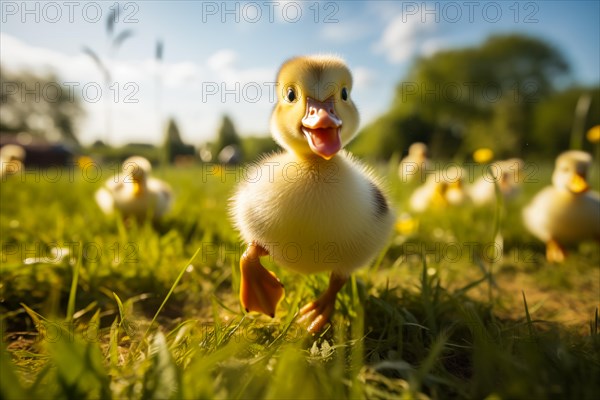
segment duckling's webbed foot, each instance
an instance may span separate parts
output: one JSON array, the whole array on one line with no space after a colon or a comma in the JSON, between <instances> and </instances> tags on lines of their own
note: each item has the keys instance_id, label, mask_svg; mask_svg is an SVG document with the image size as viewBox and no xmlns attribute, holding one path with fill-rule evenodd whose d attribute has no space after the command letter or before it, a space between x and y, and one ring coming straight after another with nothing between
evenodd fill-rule
<instances>
[{"instance_id":1,"label":"duckling's webbed foot","mask_svg":"<svg viewBox=\"0 0 600 400\"><path fill-rule=\"evenodd\" d=\"M260 257L268 254L267 250L261 246L255 243L251 243L242 256L240 262L241 279L240 292L240 296L241 304L247 312L254 311L259 312L274 317L277 306L284 294L284 290L283 285L277 277L271 272L264 268L260 262Z\"/></svg>"},{"instance_id":2,"label":"duckling's webbed foot","mask_svg":"<svg viewBox=\"0 0 600 400\"><path fill-rule=\"evenodd\" d=\"M308 325L307 330L311 333L319 332L329 321L329 319L334 310L337 294L348 280L348 276L339 275L332 272L330 279L329 285L326 291L316 300L304 306L300 311L301 316L298 320L299 323Z\"/></svg>"},{"instance_id":3,"label":"duckling's webbed foot","mask_svg":"<svg viewBox=\"0 0 600 400\"><path fill-rule=\"evenodd\" d=\"M565 260L566 253L564 249L556 240L550 239L546 244L546 258L548 262L561 263Z\"/></svg>"}]
</instances>

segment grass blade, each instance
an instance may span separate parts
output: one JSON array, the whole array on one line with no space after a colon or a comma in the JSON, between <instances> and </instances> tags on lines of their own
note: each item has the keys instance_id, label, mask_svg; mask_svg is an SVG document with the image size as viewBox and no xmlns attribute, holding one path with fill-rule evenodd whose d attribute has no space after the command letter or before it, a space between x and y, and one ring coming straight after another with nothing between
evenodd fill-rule
<instances>
[{"instance_id":1,"label":"grass blade","mask_svg":"<svg viewBox=\"0 0 600 400\"><path fill-rule=\"evenodd\" d=\"M192 257L185 263L176 279L172 285L170 289L165 298L159 307L150 323L143 336L141 341L144 341L149 333L157 318L160 313L171 296L173 292L189 266L197 256L202 248L198 248Z\"/></svg>"},{"instance_id":2,"label":"grass blade","mask_svg":"<svg viewBox=\"0 0 600 400\"><path fill-rule=\"evenodd\" d=\"M410 387L414 398L418 398L417 395L420 391L424 378L428 375L435 365L435 364L445 347L448 338L446 334L442 333L433 343L427 356L415 374L412 374L410 381Z\"/></svg>"},{"instance_id":3,"label":"grass blade","mask_svg":"<svg viewBox=\"0 0 600 400\"><path fill-rule=\"evenodd\" d=\"M77 290L78 280L80 268L82 264L82 255L83 251L82 247L82 243L80 241L78 248L79 249L78 256L76 264L73 269L73 276L71 284L68 302L66 316L66 321L69 322L73 321L73 317L75 313L76 294Z\"/></svg>"},{"instance_id":4,"label":"grass blade","mask_svg":"<svg viewBox=\"0 0 600 400\"><path fill-rule=\"evenodd\" d=\"M533 322L530 314L528 305L524 291L522 291L522 293L524 305L526 315L527 323L529 334L531 338L535 338L536 336L535 331L533 326Z\"/></svg>"},{"instance_id":5,"label":"grass blade","mask_svg":"<svg viewBox=\"0 0 600 400\"><path fill-rule=\"evenodd\" d=\"M118 309L121 321L122 321L125 319L125 315L123 303L122 302L117 294L113 292L114 293L112 293L117 303L118 307Z\"/></svg>"},{"instance_id":6,"label":"grass blade","mask_svg":"<svg viewBox=\"0 0 600 400\"><path fill-rule=\"evenodd\" d=\"M0 348L0 381L4 383L0 389L0 394L3 399L11 400L14 399L22 399L26 398L25 391L21 385L13 368L13 366L8 353L5 349L4 343Z\"/></svg>"}]
</instances>

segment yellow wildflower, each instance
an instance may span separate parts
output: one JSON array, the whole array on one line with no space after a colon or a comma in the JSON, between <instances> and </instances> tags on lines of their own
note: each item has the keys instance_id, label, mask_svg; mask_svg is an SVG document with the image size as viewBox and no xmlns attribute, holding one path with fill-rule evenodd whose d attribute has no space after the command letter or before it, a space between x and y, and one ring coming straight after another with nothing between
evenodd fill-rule
<instances>
[{"instance_id":1,"label":"yellow wildflower","mask_svg":"<svg viewBox=\"0 0 600 400\"><path fill-rule=\"evenodd\" d=\"M406 214L404 214L398 218L395 225L395 228L397 232L403 235L409 235L417 231L419 225L417 220Z\"/></svg>"},{"instance_id":2,"label":"yellow wildflower","mask_svg":"<svg viewBox=\"0 0 600 400\"><path fill-rule=\"evenodd\" d=\"M586 136L588 140L592 143L596 143L600 142L600 125L596 125L588 130Z\"/></svg>"},{"instance_id":3,"label":"yellow wildflower","mask_svg":"<svg viewBox=\"0 0 600 400\"><path fill-rule=\"evenodd\" d=\"M493 159L494 155L493 151L491 149L487 148L478 148L473 154L473 159L478 163L482 164L487 163Z\"/></svg>"}]
</instances>

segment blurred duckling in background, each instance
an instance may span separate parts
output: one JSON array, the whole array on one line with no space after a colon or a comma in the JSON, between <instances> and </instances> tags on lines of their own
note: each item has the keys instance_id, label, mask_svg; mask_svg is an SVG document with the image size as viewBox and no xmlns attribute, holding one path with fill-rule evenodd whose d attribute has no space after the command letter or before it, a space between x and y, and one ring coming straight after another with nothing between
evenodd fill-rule
<instances>
[{"instance_id":1,"label":"blurred duckling in background","mask_svg":"<svg viewBox=\"0 0 600 400\"><path fill-rule=\"evenodd\" d=\"M423 212L429 209L442 209L451 206L459 206L465 203L469 199L465 191L464 186L465 171L463 168L453 165L444 170L428 174L427 178L425 183L414 191L410 199L410 207L417 212Z\"/></svg>"},{"instance_id":2,"label":"blurred duckling in background","mask_svg":"<svg viewBox=\"0 0 600 400\"><path fill-rule=\"evenodd\" d=\"M5 144L0 150L0 178L2 178L19 173L22 169L26 154L25 150L22 146L14 144Z\"/></svg>"},{"instance_id":3,"label":"blurred duckling in background","mask_svg":"<svg viewBox=\"0 0 600 400\"><path fill-rule=\"evenodd\" d=\"M96 201L105 214L110 215L117 209L124 217L133 217L140 221L150 217L156 220L163 216L170 209L172 202L172 191L168 184L158 179L150 177L151 165L147 159L139 156L132 156L124 161L122 167L122 173L107 181L95 194Z\"/></svg>"},{"instance_id":4,"label":"blurred duckling in background","mask_svg":"<svg viewBox=\"0 0 600 400\"><path fill-rule=\"evenodd\" d=\"M426 144L420 142L416 142L409 147L408 154L400 163L398 172L401 183L407 183L412 181L425 182L425 172L430 168L430 162L428 158L428 149Z\"/></svg>"},{"instance_id":5,"label":"blurred duckling in background","mask_svg":"<svg viewBox=\"0 0 600 400\"><path fill-rule=\"evenodd\" d=\"M478 179L468 190L471 199L475 205L493 204L496 200L496 191L495 187L497 182L500 192L505 200L509 201L515 198L520 194L522 186L522 181L521 176L525 165L522 159L515 158L496 162L489 165L483 176Z\"/></svg>"},{"instance_id":6,"label":"blurred duckling in background","mask_svg":"<svg viewBox=\"0 0 600 400\"><path fill-rule=\"evenodd\" d=\"M585 240L592 239L600 240L600 194L589 190L587 176L592 160L590 155L582 151L573 150L565 152L558 156L552 178L552 185L545 188L538 193L523 211L523 218L526 228L535 236L546 244L546 257L549 262L563 262L566 254L565 246L575 244Z\"/></svg>"},{"instance_id":7,"label":"blurred duckling in background","mask_svg":"<svg viewBox=\"0 0 600 400\"><path fill-rule=\"evenodd\" d=\"M342 149L356 135L359 118L357 109L352 100L352 76L344 61L334 56L321 55L294 58L284 63L277 76L278 100L271 117L271 129L274 139L286 150L262 160L260 180L242 184L234 195L232 211L234 222L248 246L240 261L241 277L240 300L246 311L256 311L273 317L284 290L279 280L261 265L259 257L269 255L279 265L304 274L331 271L328 289L317 299L300 309L300 323L306 323L310 332L320 331L327 323L334 309L337 295L355 269L368 265L384 247L393 229L395 218L386 198L372 174Z\"/></svg>"}]
</instances>

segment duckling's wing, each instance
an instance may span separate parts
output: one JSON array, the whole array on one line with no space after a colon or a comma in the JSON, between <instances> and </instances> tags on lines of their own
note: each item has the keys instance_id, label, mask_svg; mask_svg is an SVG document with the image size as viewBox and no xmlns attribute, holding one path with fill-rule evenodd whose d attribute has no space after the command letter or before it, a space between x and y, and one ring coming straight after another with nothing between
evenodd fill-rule
<instances>
[{"instance_id":1,"label":"duckling's wing","mask_svg":"<svg viewBox=\"0 0 600 400\"><path fill-rule=\"evenodd\" d=\"M468 193L472 201L477 205L481 205L486 204L492 202L495 198L495 192L494 183L487 180L483 177L481 177L469 188Z\"/></svg>"},{"instance_id":2,"label":"duckling's wing","mask_svg":"<svg viewBox=\"0 0 600 400\"><path fill-rule=\"evenodd\" d=\"M402 183L408 183L413 181L424 182L426 176L426 172L430 170L430 168L428 160L425 160L409 155L402 160L399 165L398 173Z\"/></svg>"},{"instance_id":3,"label":"duckling's wing","mask_svg":"<svg viewBox=\"0 0 600 400\"><path fill-rule=\"evenodd\" d=\"M113 195L109 189L105 187L102 187L96 191L95 195L95 199L98 205L105 214L111 214L114 210L114 199Z\"/></svg>"},{"instance_id":4,"label":"duckling's wing","mask_svg":"<svg viewBox=\"0 0 600 400\"><path fill-rule=\"evenodd\" d=\"M418 212L423 212L428 208L435 190L434 186L425 184L417 188L416 188L410 198L410 206L413 211Z\"/></svg>"},{"instance_id":5,"label":"duckling's wing","mask_svg":"<svg viewBox=\"0 0 600 400\"><path fill-rule=\"evenodd\" d=\"M545 242L551 239L552 234L550 226L551 220L550 222L553 203L553 199L556 195L556 190L552 187L547 187L541 190L522 211L522 217L525 227L535 236L539 239Z\"/></svg>"},{"instance_id":6,"label":"duckling's wing","mask_svg":"<svg viewBox=\"0 0 600 400\"><path fill-rule=\"evenodd\" d=\"M158 179L154 178L150 178L147 183L148 190L153 194L156 200L155 211L155 217L160 217L170 209L172 205L173 199L173 193L171 187L166 183Z\"/></svg>"},{"instance_id":7,"label":"duckling's wing","mask_svg":"<svg viewBox=\"0 0 600 400\"><path fill-rule=\"evenodd\" d=\"M451 189L446 192L446 201L450 204L455 206L459 206L464 204L470 200L470 199L465 191L461 189Z\"/></svg>"},{"instance_id":8,"label":"duckling's wing","mask_svg":"<svg viewBox=\"0 0 600 400\"><path fill-rule=\"evenodd\" d=\"M585 206L583 207L588 215L587 222L590 228L590 236L594 239L600 241L600 193L591 191L590 191L585 194Z\"/></svg>"}]
</instances>

